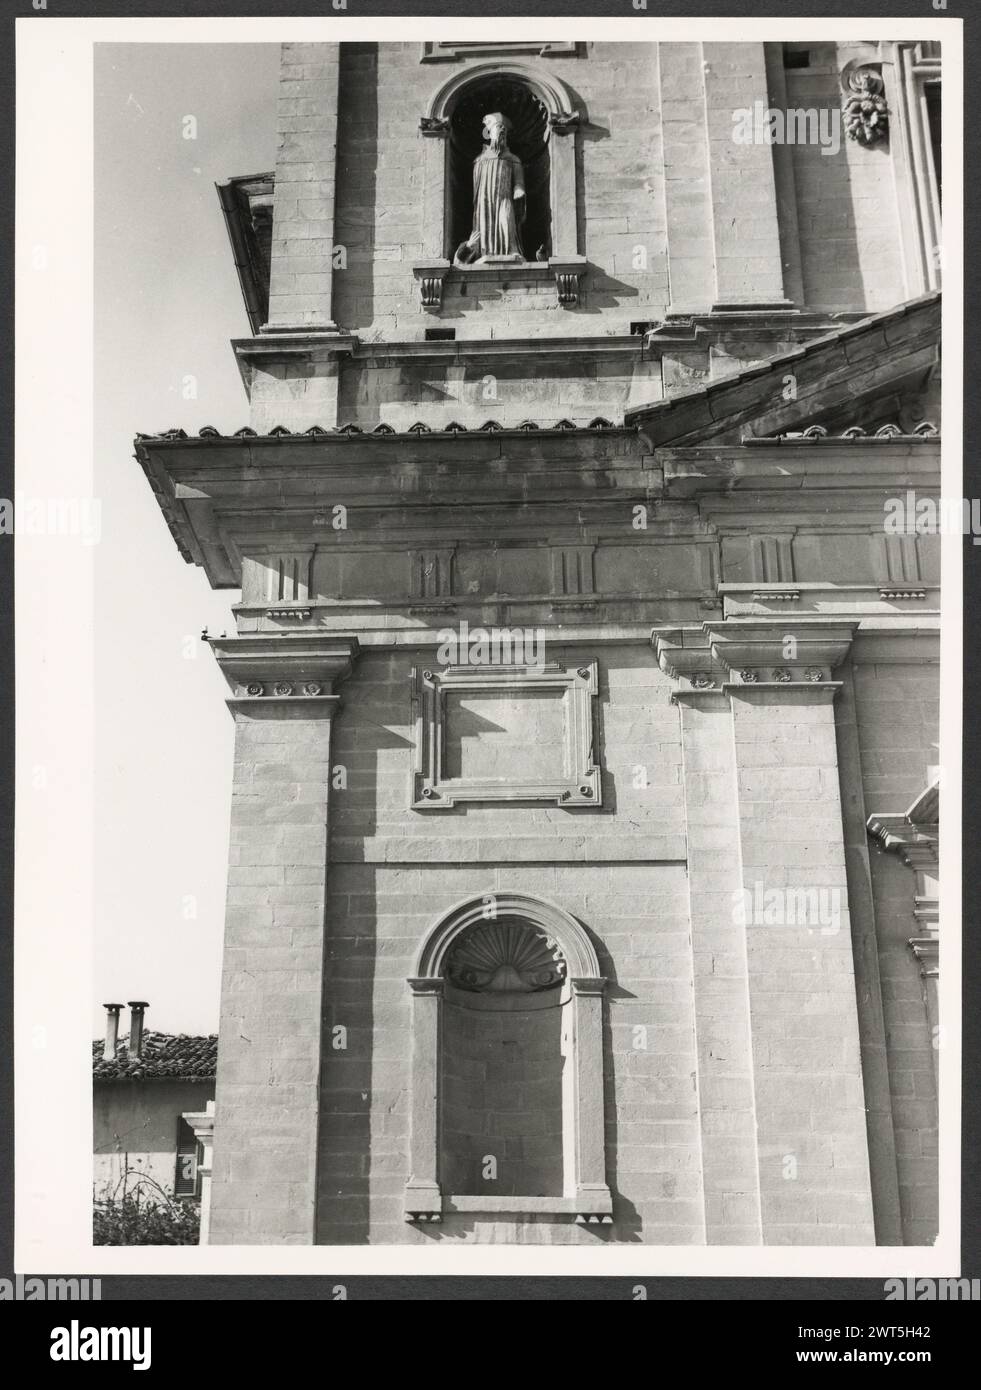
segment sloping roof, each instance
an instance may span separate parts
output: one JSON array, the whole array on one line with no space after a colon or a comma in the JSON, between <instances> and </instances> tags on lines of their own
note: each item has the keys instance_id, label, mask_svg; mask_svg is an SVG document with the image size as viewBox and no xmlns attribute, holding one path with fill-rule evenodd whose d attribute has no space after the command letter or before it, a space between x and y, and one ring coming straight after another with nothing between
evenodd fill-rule
<instances>
[{"instance_id":1,"label":"sloping roof","mask_svg":"<svg viewBox=\"0 0 981 1390\"><path fill-rule=\"evenodd\" d=\"M640 428L653 447L733 442L798 431L846 412L854 423L863 401L901 387L919 385L930 376L940 357L941 293L935 292L866 318L843 325L790 351L691 391L627 410L623 422ZM794 390L788 393L785 383L792 378Z\"/></svg>"},{"instance_id":2,"label":"sloping roof","mask_svg":"<svg viewBox=\"0 0 981 1390\"><path fill-rule=\"evenodd\" d=\"M623 426L598 415L586 424L577 424L569 419L542 422L526 420L515 426L502 426L497 420L488 420L479 425L466 426L455 421L442 425L429 425L420 421L406 427L398 427L382 422L372 428L346 423L336 427L312 426L294 431L283 425L272 426L264 434L246 425L226 436L213 426L203 426L194 436L179 428L173 428L154 434L138 433L135 437L137 450L141 444L198 439L228 441L254 438L263 440L366 436L403 438L424 434L513 434L539 431L543 433L624 430ZM633 432L635 427L629 426L626 431Z\"/></svg>"},{"instance_id":3,"label":"sloping roof","mask_svg":"<svg viewBox=\"0 0 981 1390\"><path fill-rule=\"evenodd\" d=\"M245 306L253 333L258 334L268 315L274 176L271 172L234 178L215 185L224 216Z\"/></svg>"},{"instance_id":4,"label":"sloping roof","mask_svg":"<svg viewBox=\"0 0 981 1390\"><path fill-rule=\"evenodd\" d=\"M144 1034L143 1057L131 1058L126 1043L122 1041L117 1045L115 1061L103 1059L104 1042L99 1039L92 1042L93 1080L114 1081L158 1079L213 1080L216 1073L217 1035L200 1036L168 1034L147 1030Z\"/></svg>"}]
</instances>

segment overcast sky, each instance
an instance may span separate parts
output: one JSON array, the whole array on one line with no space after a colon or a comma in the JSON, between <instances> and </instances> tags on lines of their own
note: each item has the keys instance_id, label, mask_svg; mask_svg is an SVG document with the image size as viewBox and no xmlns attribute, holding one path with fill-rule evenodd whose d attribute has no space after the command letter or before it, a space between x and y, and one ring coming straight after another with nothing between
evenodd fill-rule
<instances>
[{"instance_id":1,"label":"overcast sky","mask_svg":"<svg viewBox=\"0 0 981 1390\"><path fill-rule=\"evenodd\" d=\"M194 432L207 423L229 432L248 422L248 404L228 341L250 333L214 184L229 177L274 169L277 45L95 45L96 491L101 500L101 542L96 548L96 938L94 1036L102 1034L104 1001L149 1000L147 1026L165 1031L206 1032L217 1030L232 754L233 722L223 700L228 690L199 632L231 630L230 608L238 593L210 590L203 571L182 561L133 452L132 437L177 425ZM196 139L184 139L187 115L196 119ZM188 398L187 378L195 378L196 398Z\"/></svg>"}]
</instances>

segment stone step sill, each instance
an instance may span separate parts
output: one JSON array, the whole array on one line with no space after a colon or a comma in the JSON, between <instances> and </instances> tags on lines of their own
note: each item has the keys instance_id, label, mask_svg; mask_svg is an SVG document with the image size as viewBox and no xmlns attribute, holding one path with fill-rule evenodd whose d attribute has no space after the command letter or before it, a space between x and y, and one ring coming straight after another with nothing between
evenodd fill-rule
<instances>
[{"instance_id":1,"label":"stone step sill","mask_svg":"<svg viewBox=\"0 0 981 1390\"><path fill-rule=\"evenodd\" d=\"M578 305L580 282L588 265L584 256L550 257L542 262L500 260L464 266L453 265L447 258L413 262L412 271L419 285L422 307L434 313L441 312L446 298L460 300L468 297L459 292L463 285L474 287L476 299L482 288L528 288L554 281L558 304L566 308Z\"/></svg>"},{"instance_id":2,"label":"stone step sill","mask_svg":"<svg viewBox=\"0 0 981 1390\"><path fill-rule=\"evenodd\" d=\"M572 1197L547 1197L498 1195L494 1196L443 1196L443 1213L448 1214L460 1214L506 1216L515 1215L567 1215L589 1217L610 1217L612 1209L611 1199L595 1195L590 1198L588 1211L581 1198Z\"/></svg>"}]
</instances>

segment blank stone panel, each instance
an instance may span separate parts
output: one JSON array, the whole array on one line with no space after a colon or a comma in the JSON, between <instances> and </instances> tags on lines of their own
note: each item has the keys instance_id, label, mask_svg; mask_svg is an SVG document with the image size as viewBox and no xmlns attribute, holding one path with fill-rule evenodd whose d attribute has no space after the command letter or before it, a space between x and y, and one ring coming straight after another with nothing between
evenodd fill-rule
<instances>
[{"instance_id":1,"label":"blank stone panel","mask_svg":"<svg viewBox=\"0 0 981 1390\"><path fill-rule=\"evenodd\" d=\"M550 551L546 546L535 547L472 548L458 550L454 563L454 591L458 594L510 594L517 595L550 593Z\"/></svg>"},{"instance_id":2,"label":"blank stone panel","mask_svg":"<svg viewBox=\"0 0 981 1390\"><path fill-rule=\"evenodd\" d=\"M570 775L567 746L567 698L563 690L545 691L530 690L517 694L471 692L446 696L444 766L446 777L481 780L538 779L545 781L559 780Z\"/></svg>"},{"instance_id":3,"label":"blank stone panel","mask_svg":"<svg viewBox=\"0 0 981 1390\"><path fill-rule=\"evenodd\" d=\"M388 552L340 550L332 551L326 547L316 555L313 565L312 597L316 599L340 598L350 600L386 597L402 597L410 594L410 556L408 552L392 551Z\"/></svg>"},{"instance_id":4,"label":"blank stone panel","mask_svg":"<svg viewBox=\"0 0 981 1390\"><path fill-rule=\"evenodd\" d=\"M830 574L837 583L878 583L879 576L876 565L876 550L867 534L803 534L796 535L793 542L794 578L802 582L826 580Z\"/></svg>"},{"instance_id":5,"label":"blank stone panel","mask_svg":"<svg viewBox=\"0 0 981 1390\"><path fill-rule=\"evenodd\" d=\"M698 592L704 587L701 548L690 544L684 546L660 543L657 538L651 538L647 543L621 546L604 544L597 548L594 561L597 591L613 593L630 593L657 590L664 594Z\"/></svg>"}]
</instances>

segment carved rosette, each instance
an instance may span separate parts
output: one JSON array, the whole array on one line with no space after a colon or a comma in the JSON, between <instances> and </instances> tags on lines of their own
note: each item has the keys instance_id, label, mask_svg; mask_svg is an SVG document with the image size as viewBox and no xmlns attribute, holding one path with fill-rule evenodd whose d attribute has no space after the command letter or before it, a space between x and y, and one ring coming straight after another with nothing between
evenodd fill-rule
<instances>
[{"instance_id":1,"label":"carved rosette","mask_svg":"<svg viewBox=\"0 0 981 1390\"><path fill-rule=\"evenodd\" d=\"M462 990L479 993L529 993L553 988L562 984L566 976L566 965L556 941L543 931L515 920L495 920L471 928L456 943L449 954L446 965L446 975L451 984Z\"/></svg>"}]
</instances>

